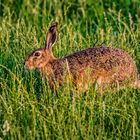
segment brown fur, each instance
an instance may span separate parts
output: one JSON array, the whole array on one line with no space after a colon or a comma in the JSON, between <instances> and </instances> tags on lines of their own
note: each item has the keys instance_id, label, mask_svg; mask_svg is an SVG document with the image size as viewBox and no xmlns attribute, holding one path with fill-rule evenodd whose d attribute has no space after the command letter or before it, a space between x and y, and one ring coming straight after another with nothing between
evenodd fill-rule
<instances>
[{"instance_id":1,"label":"brown fur","mask_svg":"<svg viewBox=\"0 0 140 140\"><path fill-rule=\"evenodd\" d=\"M29 69L36 68L43 74L43 76L47 78L50 86L52 88L54 88L55 84L60 85L61 85L63 80L69 75L71 79L78 89L82 89L86 90L90 84L92 84L96 82L98 86L98 89L102 89L103 90L107 88L112 88L112 86L116 87L120 87L126 83L131 86L137 86L138 76L137 69L135 64L133 60L128 53L120 49L116 49L111 47L107 47L101 46L103 47L90 48L77 52L65 57L58 59L55 58L51 50L56 38L56 26L54 23L50 28L48 33L47 34L46 43L45 48L36 50L30 55L29 55L25 61L25 64ZM38 56L35 56L36 51L37 52L38 52L42 55Z\"/></svg>"}]
</instances>

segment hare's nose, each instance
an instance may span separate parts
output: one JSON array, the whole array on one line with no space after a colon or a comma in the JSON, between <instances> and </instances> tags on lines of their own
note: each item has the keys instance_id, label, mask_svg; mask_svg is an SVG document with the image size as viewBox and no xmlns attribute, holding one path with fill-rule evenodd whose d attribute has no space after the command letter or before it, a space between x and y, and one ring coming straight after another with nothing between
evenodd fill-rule
<instances>
[{"instance_id":1,"label":"hare's nose","mask_svg":"<svg viewBox=\"0 0 140 140\"><path fill-rule=\"evenodd\" d=\"M24 68L27 69L28 69L29 65L29 63L26 59L24 62Z\"/></svg>"},{"instance_id":2,"label":"hare's nose","mask_svg":"<svg viewBox=\"0 0 140 140\"><path fill-rule=\"evenodd\" d=\"M26 59L23 64L24 64L24 67L27 67L28 64L26 63L28 63Z\"/></svg>"}]
</instances>

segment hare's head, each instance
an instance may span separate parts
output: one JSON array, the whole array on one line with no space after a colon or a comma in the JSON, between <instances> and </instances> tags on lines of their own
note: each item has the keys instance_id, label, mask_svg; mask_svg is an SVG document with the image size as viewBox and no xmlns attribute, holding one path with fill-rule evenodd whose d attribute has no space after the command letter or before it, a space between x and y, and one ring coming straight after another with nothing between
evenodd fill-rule
<instances>
[{"instance_id":1,"label":"hare's head","mask_svg":"<svg viewBox=\"0 0 140 140\"><path fill-rule=\"evenodd\" d=\"M45 65L51 61L52 61L56 58L53 56L52 49L52 48L55 42L56 38L57 23L54 23L49 29L48 34L47 32L45 46L46 47L38 49L34 51L26 58L24 63L25 65L28 69L41 68L45 66Z\"/></svg>"}]
</instances>

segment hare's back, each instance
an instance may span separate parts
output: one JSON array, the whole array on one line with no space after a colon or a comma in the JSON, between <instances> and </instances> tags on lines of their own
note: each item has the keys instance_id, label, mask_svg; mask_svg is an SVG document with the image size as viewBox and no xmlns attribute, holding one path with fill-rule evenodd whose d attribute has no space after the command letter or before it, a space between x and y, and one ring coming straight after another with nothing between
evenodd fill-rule
<instances>
[{"instance_id":1,"label":"hare's back","mask_svg":"<svg viewBox=\"0 0 140 140\"><path fill-rule=\"evenodd\" d=\"M78 72L79 71L83 70L87 68L91 68L96 72L109 72L115 70L123 72L123 71L128 73L128 72L132 71L132 72L136 70L136 67L134 62L130 55L126 52L120 49L113 48L109 47L98 47L94 48L89 48L85 50L78 52L75 53L64 58L65 60L66 58L69 64L70 68L71 69L75 68Z\"/></svg>"}]
</instances>

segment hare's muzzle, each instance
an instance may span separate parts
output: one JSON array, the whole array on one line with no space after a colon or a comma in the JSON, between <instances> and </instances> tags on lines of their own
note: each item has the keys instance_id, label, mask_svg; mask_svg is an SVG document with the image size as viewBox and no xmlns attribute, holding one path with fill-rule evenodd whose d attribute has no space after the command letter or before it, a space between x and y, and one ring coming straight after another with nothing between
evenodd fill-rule
<instances>
[{"instance_id":1,"label":"hare's muzzle","mask_svg":"<svg viewBox=\"0 0 140 140\"><path fill-rule=\"evenodd\" d=\"M28 59L24 61L24 67L27 69L32 70L34 68L31 61Z\"/></svg>"}]
</instances>

